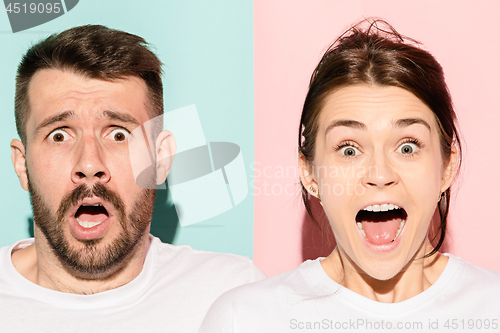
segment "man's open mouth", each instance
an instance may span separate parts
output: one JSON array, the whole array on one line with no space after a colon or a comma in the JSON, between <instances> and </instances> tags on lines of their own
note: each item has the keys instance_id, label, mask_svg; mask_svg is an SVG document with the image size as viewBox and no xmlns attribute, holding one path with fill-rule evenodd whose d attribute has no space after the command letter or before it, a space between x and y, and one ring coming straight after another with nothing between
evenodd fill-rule
<instances>
[{"instance_id":1,"label":"man's open mouth","mask_svg":"<svg viewBox=\"0 0 500 333\"><path fill-rule=\"evenodd\" d=\"M75 214L76 221L80 224L79 225L85 228L91 228L95 226L100 224L109 217L108 211L100 204L82 204L78 209Z\"/></svg>"},{"instance_id":2,"label":"man's open mouth","mask_svg":"<svg viewBox=\"0 0 500 333\"><path fill-rule=\"evenodd\" d=\"M396 205L387 203L388 204L382 204L370 205L359 211L356 217L356 223L361 232L370 243L376 245L381 245L388 244L396 240L404 227L407 217L406 211L402 208Z\"/></svg>"}]
</instances>

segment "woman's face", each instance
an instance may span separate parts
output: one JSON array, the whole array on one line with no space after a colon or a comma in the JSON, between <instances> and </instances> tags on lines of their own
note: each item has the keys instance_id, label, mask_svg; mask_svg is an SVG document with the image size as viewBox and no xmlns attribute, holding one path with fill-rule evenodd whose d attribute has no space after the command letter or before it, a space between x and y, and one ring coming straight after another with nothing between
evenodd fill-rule
<instances>
[{"instance_id":1,"label":"woman's face","mask_svg":"<svg viewBox=\"0 0 500 333\"><path fill-rule=\"evenodd\" d=\"M454 176L455 155L453 152L450 164L442 160L438 128L433 112L413 94L401 88L395 87L364 85L355 85L339 89L326 98L324 106L320 113L314 160L308 167L308 172L302 179L307 188L312 187L319 192L323 206L332 228L341 254L346 255L366 274L379 280L387 280L400 272L422 246L426 237L431 220L442 192L448 188Z\"/></svg>"}]
</instances>

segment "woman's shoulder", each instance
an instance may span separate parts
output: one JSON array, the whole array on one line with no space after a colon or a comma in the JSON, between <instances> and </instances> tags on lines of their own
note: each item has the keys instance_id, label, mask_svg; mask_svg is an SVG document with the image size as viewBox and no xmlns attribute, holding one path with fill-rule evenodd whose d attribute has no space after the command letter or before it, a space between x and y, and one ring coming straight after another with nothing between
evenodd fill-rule
<instances>
[{"instance_id":1,"label":"woman's shoulder","mask_svg":"<svg viewBox=\"0 0 500 333\"><path fill-rule=\"evenodd\" d=\"M471 263L465 260L460 257L449 254L445 254L450 258L450 262L456 267L458 273L460 284L468 286L468 288L475 288L481 289L492 288L500 290L500 271L493 270L481 267Z\"/></svg>"},{"instance_id":2,"label":"woman's shoulder","mask_svg":"<svg viewBox=\"0 0 500 333\"><path fill-rule=\"evenodd\" d=\"M260 281L237 287L228 291L219 297L211 307L206 316L200 332L233 332L229 329L233 326L235 318L248 324L265 326L265 331L273 331L273 329L265 325L272 325L264 318L280 318L290 305L299 303L317 295L317 291L322 289L313 276L322 270L320 262L316 259L306 261L293 270L270 277ZM263 327L259 328L253 331L262 331Z\"/></svg>"}]
</instances>

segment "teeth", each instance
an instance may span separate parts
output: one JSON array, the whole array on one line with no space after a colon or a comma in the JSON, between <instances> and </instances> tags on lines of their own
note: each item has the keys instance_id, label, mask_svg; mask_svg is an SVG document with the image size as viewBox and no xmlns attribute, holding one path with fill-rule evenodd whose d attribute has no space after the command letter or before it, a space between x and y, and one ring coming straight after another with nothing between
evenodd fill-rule
<instances>
[{"instance_id":1,"label":"teeth","mask_svg":"<svg viewBox=\"0 0 500 333\"><path fill-rule=\"evenodd\" d=\"M379 205L377 204L368 206L363 209L363 210L368 211L378 212L381 211L383 212L396 209L400 209L400 207L396 205L392 204L386 204L388 203Z\"/></svg>"},{"instance_id":2,"label":"teeth","mask_svg":"<svg viewBox=\"0 0 500 333\"><path fill-rule=\"evenodd\" d=\"M395 236L393 240L391 241L394 242L395 240L399 235L405 223L405 220L402 220Z\"/></svg>"},{"instance_id":3,"label":"teeth","mask_svg":"<svg viewBox=\"0 0 500 333\"><path fill-rule=\"evenodd\" d=\"M402 220L396 234L394 238L391 242L395 242L394 241L399 235L405 223L405 220ZM366 237L366 233L363 229L362 223L360 222L358 222L356 223L358 228L363 235L364 236Z\"/></svg>"},{"instance_id":4,"label":"teeth","mask_svg":"<svg viewBox=\"0 0 500 333\"><path fill-rule=\"evenodd\" d=\"M98 204L82 204L82 206L101 206L103 205L96 203Z\"/></svg>"},{"instance_id":5,"label":"teeth","mask_svg":"<svg viewBox=\"0 0 500 333\"><path fill-rule=\"evenodd\" d=\"M84 227L85 228L91 228L102 223L102 221L98 222L82 221L78 218L76 218L76 219L80 226Z\"/></svg>"}]
</instances>

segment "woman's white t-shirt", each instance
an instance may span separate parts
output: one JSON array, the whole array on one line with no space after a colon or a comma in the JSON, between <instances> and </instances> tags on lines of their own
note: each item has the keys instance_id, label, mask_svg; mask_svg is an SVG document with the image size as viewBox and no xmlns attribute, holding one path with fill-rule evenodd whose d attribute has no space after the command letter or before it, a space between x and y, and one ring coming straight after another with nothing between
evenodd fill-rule
<instances>
[{"instance_id":1,"label":"woman's white t-shirt","mask_svg":"<svg viewBox=\"0 0 500 333\"><path fill-rule=\"evenodd\" d=\"M362 296L340 285L329 278L320 264L320 259L306 261L296 269L252 284L236 288L222 295L210 309L199 331L204 333L227 332L235 333L294 332L500 332L500 273L475 266L455 256L446 254L450 259L438 280L425 291L407 300L397 303L381 303Z\"/></svg>"}]
</instances>

